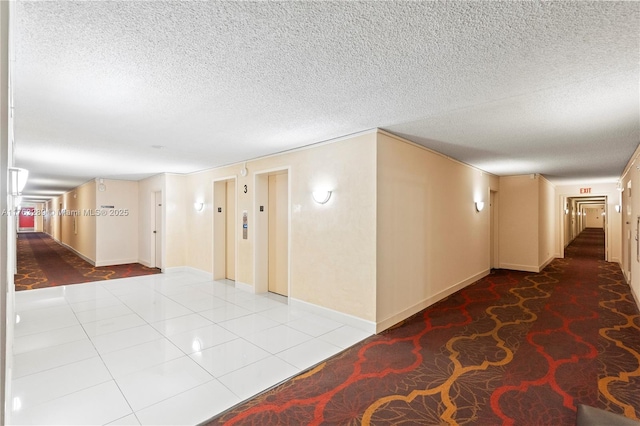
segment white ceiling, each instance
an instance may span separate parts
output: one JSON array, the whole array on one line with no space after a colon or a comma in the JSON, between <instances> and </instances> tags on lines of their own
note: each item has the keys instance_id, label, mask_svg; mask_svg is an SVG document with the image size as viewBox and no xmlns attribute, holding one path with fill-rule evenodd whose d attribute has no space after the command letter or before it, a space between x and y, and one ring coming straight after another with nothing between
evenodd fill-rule
<instances>
[{"instance_id":1,"label":"white ceiling","mask_svg":"<svg viewBox=\"0 0 640 426\"><path fill-rule=\"evenodd\" d=\"M333 2L69 1L35 2L18 0L14 5L15 67L14 87L16 164L32 171L25 194L37 197L50 196L96 177L138 179L161 172L186 173L245 160L379 127L497 175L541 173L555 183L616 181L640 140L640 2Z\"/></svg>"}]
</instances>

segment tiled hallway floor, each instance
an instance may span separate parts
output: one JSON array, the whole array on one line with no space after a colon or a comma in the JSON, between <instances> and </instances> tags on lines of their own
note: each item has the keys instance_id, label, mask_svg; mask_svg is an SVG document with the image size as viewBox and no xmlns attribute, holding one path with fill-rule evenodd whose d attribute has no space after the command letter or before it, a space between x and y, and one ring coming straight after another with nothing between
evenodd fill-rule
<instances>
[{"instance_id":1,"label":"tiled hallway floor","mask_svg":"<svg viewBox=\"0 0 640 426\"><path fill-rule=\"evenodd\" d=\"M172 273L18 292L16 296L16 321L14 341L14 367L9 409L9 424L195 425L281 381L298 373L367 337L368 332L286 305L286 299L275 295L255 295L235 288L231 282L208 281L195 273Z\"/></svg>"}]
</instances>

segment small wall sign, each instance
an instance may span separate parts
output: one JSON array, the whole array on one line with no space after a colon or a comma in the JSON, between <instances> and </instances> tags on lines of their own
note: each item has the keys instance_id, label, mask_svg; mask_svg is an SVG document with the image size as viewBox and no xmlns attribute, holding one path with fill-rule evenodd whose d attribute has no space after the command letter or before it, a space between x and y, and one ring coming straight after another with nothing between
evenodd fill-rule
<instances>
[{"instance_id":1,"label":"small wall sign","mask_svg":"<svg viewBox=\"0 0 640 426\"><path fill-rule=\"evenodd\" d=\"M590 194L592 188L580 188L580 194Z\"/></svg>"}]
</instances>

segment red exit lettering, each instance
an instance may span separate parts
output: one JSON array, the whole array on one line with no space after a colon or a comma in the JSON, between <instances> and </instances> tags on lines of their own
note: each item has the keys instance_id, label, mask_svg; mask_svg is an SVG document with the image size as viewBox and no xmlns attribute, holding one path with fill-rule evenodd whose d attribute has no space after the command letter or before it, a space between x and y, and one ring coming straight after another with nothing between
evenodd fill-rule
<instances>
[{"instance_id":1,"label":"red exit lettering","mask_svg":"<svg viewBox=\"0 0 640 426\"><path fill-rule=\"evenodd\" d=\"M580 193L583 194L587 194L591 193L591 188L580 188Z\"/></svg>"}]
</instances>

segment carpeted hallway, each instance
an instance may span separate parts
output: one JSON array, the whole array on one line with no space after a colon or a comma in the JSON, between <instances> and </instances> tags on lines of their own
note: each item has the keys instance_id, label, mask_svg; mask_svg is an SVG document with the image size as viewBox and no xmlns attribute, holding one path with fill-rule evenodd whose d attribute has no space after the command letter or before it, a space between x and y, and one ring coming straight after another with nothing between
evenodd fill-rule
<instances>
[{"instance_id":1,"label":"carpeted hallway","mask_svg":"<svg viewBox=\"0 0 640 426\"><path fill-rule=\"evenodd\" d=\"M162 272L156 268L149 268L137 263L99 267L95 267L55 241L49 235L39 232L31 232L29 233L19 233L17 241L17 273L14 277L16 291L80 283L153 274Z\"/></svg>"},{"instance_id":2,"label":"carpeted hallway","mask_svg":"<svg viewBox=\"0 0 640 426\"><path fill-rule=\"evenodd\" d=\"M575 425L577 404L587 404L637 420L640 413L640 314L618 265L604 261L604 232L600 229L587 229L567 248L565 259L556 259L539 274L500 270L410 318L404 324L367 339L308 371L232 409L207 423L232 425L301 424L388 424Z\"/></svg>"}]
</instances>

